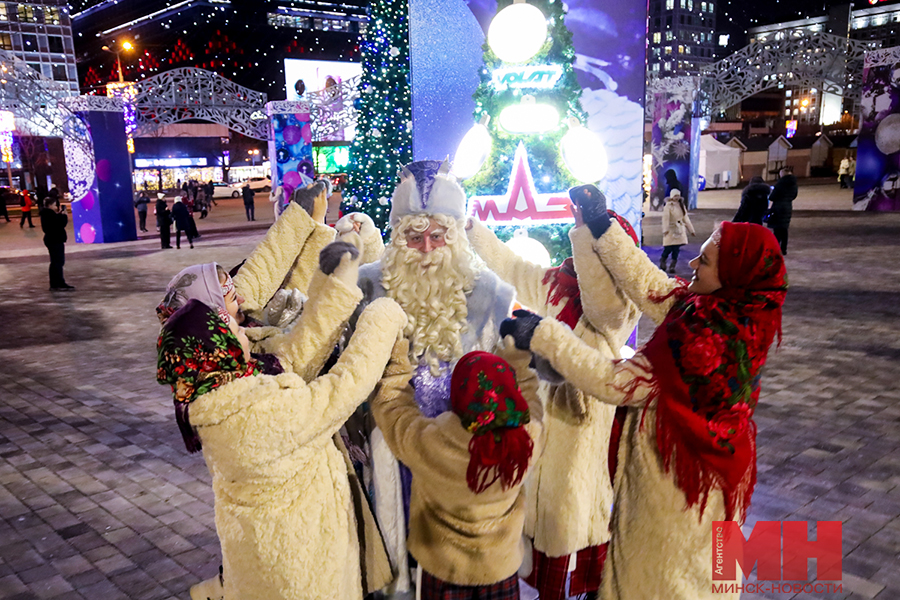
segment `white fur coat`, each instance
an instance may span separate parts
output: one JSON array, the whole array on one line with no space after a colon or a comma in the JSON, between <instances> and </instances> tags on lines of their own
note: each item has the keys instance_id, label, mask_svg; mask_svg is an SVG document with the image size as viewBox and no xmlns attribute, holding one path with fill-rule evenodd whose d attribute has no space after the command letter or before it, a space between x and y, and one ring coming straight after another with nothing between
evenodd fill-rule
<instances>
[{"instance_id":1,"label":"white fur coat","mask_svg":"<svg viewBox=\"0 0 900 600\"><path fill-rule=\"evenodd\" d=\"M639 352L631 361L614 362L606 355L585 344L562 323L546 319L536 328L531 350L545 357L571 383L604 403L620 405L628 401L629 408L618 456L619 465L615 482L615 505L609 554L605 564L600 592L603 600L733 600L740 595L712 594L712 520L724 520L724 502L721 492L712 493L702 518L697 505L687 510L684 494L675 484L673 475L664 471L655 444L655 407L651 405L644 416L645 426L639 425L650 388L640 384L628 398L622 391L634 378L634 368L646 363ZM678 284L655 267L617 224L613 223L609 231L593 243L593 250L606 266L620 289L657 323L663 321L674 300L657 303L650 300L650 296L665 296Z\"/></svg>"},{"instance_id":2,"label":"white fur coat","mask_svg":"<svg viewBox=\"0 0 900 600\"><path fill-rule=\"evenodd\" d=\"M200 397L191 406L191 423L198 428L215 493L216 528L222 545L226 600L308 600L357 599L362 597L358 539L346 464L332 438L352 411L366 398L380 378L396 338L405 325L406 317L393 301L383 300L368 306L347 349L330 372L308 383L298 374L290 372L275 376L262 375L238 379Z\"/></svg>"},{"instance_id":3,"label":"white fur coat","mask_svg":"<svg viewBox=\"0 0 900 600\"><path fill-rule=\"evenodd\" d=\"M544 386L546 449L526 484L526 509L525 534L532 538L535 548L552 557L565 556L609 540L609 522L613 494L607 460L610 434L615 408L584 397L580 390L568 383L560 386ZM574 229L570 232L584 313L575 329L575 334L587 344L611 358L617 357L640 316L636 306L625 298L592 250L590 232L585 229ZM519 258L484 225L476 222L468 234L473 247L491 269L516 288L517 300L528 308L543 316L555 318L564 306L564 301L555 306L548 301L549 283L542 283L547 270Z\"/></svg>"}]
</instances>

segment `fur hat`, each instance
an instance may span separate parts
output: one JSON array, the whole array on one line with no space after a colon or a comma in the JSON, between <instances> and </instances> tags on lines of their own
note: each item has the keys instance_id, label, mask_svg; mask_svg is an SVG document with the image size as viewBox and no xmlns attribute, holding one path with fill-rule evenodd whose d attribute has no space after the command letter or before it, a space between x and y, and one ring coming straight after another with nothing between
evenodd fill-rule
<instances>
[{"instance_id":1,"label":"fur hat","mask_svg":"<svg viewBox=\"0 0 900 600\"><path fill-rule=\"evenodd\" d=\"M450 161L425 160L411 163L405 166L400 174L401 180L393 193L391 202L390 225L396 227L403 216L419 214L429 215L444 214L459 220L465 218L466 204L466 195L454 176L450 174Z\"/></svg>"},{"instance_id":2,"label":"fur hat","mask_svg":"<svg viewBox=\"0 0 900 600\"><path fill-rule=\"evenodd\" d=\"M670 192L669 197L674 199L679 198L681 198L681 193L679 189L675 188L673 188Z\"/></svg>"},{"instance_id":3,"label":"fur hat","mask_svg":"<svg viewBox=\"0 0 900 600\"><path fill-rule=\"evenodd\" d=\"M157 198L161 200L165 198L166 197L164 193L160 192L157 193Z\"/></svg>"}]
</instances>

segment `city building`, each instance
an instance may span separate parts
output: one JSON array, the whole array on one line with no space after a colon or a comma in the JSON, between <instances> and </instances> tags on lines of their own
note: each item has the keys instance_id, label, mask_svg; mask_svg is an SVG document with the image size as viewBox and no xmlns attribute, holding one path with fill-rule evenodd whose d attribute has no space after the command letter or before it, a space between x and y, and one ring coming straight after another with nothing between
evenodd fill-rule
<instances>
[{"instance_id":1,"label":"city building","mask_svg":"<svg viewBox=\"0 0 900 600\"><path fill-rule=\"evenodd\" d=\"M79 75L83 93L105 93L105 83L118 80L118 59L126 81L138 81L178 67L197 67L215 72L239 84L267 94L270 99L286 99L284 58L300 58L339 61L359 60L359 34L364 31L366 20L366 0L181 0L104 0L73 3L72 23Z\"/></svg>"},{"instance_id":2,"label":"city building","mask_svg":"<svg viewBox=\"0 0 900 600\"><path fill-rule=\"evenodd\" d=\"M649 0L649 28L648 71L651 76L663 77L698 73L704 66L715 61L716 35L716 1L684 0Z\"/></svg>"},{"instance_id":3,"label":"city building","mask_svg":"<svg viewBox=\"0 0 900 600\"><path fill-rule=\"evenodd\" d=\"M757 42L778 41L797 34L826 32L851 39L866 42L871 49L900 45L900 1L896 0L853 10L850 4L844 4L833 8L825 15L749 28L747 34L749 43ZM770 117L796 122L801 126L831 125L846 120L847 116L855 114L855 106L839 96L825 93L811 85L786 85L780 88L781 97L777 109L771 111Z\"/></svg>"},{"instance_id":4,"label":"city building","mask_svg":"<svg viewBox=\"0 0 900 600\"><path fill-rule=\"evenodd\" d=\"M0 49L10 52L29 66L46 77L65 85L76 95L79 90L72 30L68 5L64 0L48 0L25 3L0 2Z\"/></svg>"}]
</instances>

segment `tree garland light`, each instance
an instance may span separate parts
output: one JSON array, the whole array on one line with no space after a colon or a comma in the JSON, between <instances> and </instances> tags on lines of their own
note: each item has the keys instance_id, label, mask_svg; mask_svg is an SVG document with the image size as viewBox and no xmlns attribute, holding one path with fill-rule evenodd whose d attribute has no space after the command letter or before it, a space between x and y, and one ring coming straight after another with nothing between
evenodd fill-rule
<instances>
[{"instance_id":1,"label":"tree garland light","mask_svg":"<svg viewBox=\"0 0 900 600\"><path fill-rule=\"evenodd\" d=\"M393 0L373 0L369 6L369 24L362 43L363 72L357 109L359 115L355 138L350 151L350 164L344 212L360 211L369 215L380 229L386 233L390 208L390 198L401 168L412 160L412 129L409 73L408 8L407 1Z\"/></svg>"}]
</instances>

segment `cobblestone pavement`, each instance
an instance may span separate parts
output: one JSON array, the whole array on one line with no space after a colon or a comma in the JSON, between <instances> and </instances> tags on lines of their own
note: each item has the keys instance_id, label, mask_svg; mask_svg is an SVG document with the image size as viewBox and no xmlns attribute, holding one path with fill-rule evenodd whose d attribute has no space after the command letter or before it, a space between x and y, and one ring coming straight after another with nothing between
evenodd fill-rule
<instances>
[{"instance_id":1,"label":"cobblestone pavement","mask_svg":"<svg viewBox=\"0 0 900 600\"><path fill-rule=\"evenodd\" d=\"M0 341L0 599L186 599L190 585L215 574L220 563L209 477L201 456L186 454L174 422L170 394L155 382L155 342L158 326L153 310L167 281L184 265L215 260L229 267L243 259L263 233L257 229L205 234L194 249L160 251L154 239L70 252L65 275L78 291L66 293L47 291L47 260L42 248L0 254L0 321L5 325ZM744 594L743 598L842 598L900 599L900 391L896 382L900 364L900 251L900 215L795 211L788 262L791 286L785 309L783 344L769 359L758 413L760 478L746 531L758 520L843 520L842 594ZM700 210L694 218L701 240L730 210ZM658 243L658 216L647 220L647 243ZM684 275L695 247L685 249L679 268Z\"/></svg>"}]
</instances>

